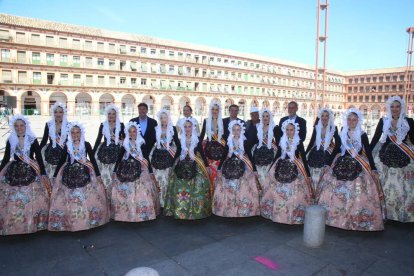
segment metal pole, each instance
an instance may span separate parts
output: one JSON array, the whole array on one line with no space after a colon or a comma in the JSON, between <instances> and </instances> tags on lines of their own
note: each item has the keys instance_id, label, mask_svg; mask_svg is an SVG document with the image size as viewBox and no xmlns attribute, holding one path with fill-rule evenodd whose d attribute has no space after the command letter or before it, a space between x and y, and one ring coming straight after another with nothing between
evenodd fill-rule
<instances>
[{"instance_id":1,"label":"metal pole","mask_svg":"<svg viewBox=\"0 0 414 276\"><path fill-rule=\"evenodd\" d=\"M414 28L414 27L411 27L407 29L408 36L409 38L408 40L407 57L406 69L405 78L404 100L406 101L406 108L408 108L411 92L410 84L411 82L411 67L413 48Z\"/></svg>"},{"instance_id":2,"label":"metal pole","mask_svg":"<svg viewBox=\"0 0 414 276\"><path fill-rule=\"evenodd\" d=\"M319 71L322 75L321 104L323 108L325 105L326 78L326 63L327 45L328 23L328 0L323 1L323 4L321 4L321 0L318 0L317 3L318 4L317 11L317 24L316 47L316 51L315 74L315 92L313 104L314 106L314 116L317 117L318 105L318 87L320 82L319 79ZM319 57L320 43L322 43L323 49L323 57L322 68L319 68ZM324 20L324 31L322 36L320 32L321 18L321 11L325 11L324 17L321 19Z\"/></svg>"},{"instance_id":3,"label":"metal pole","mask_svg":"<svg viewBox=\"0 0 414 276\"><path fill-rule=\"evenodd\" d=\"M316 119L318 109L317 107L317 103L318 83L318 72L319 48L319 42L320 22L320 0L318 0L317 3L317 23L316 42L316 53L315 72L315 82L314 87L315 85L314 100L313 102L314 106L314 116Z\"/></svg>"},{"instance_id":4,"label":"metal pole","mask_svg":"<svg viewBox=\"0 0 414 276\"><path fill-rule=\"evenodd\" d=\"M328 23L328 0L326 0L324 9L325 9L325 26L324 37L324 45L323 68L323 80L322 99L322 106L323 108L325 104L325 100L326 82L326 59L327 45L327 41Z\"/></svg>"}]
</instances>

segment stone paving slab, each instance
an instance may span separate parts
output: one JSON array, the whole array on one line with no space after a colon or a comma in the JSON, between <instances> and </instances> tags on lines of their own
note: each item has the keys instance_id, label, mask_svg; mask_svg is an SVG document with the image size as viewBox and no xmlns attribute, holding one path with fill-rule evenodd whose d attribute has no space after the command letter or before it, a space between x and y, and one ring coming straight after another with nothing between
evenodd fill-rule
<instances>
[{"instance_id":1,"label":"stone paving slab","mask_svg":"<svg viewBox=\"0 0 414 276\"><path fill-rule=\"evenodd\" d=\"M130 269L140 266L147 266L156 269L162 275L184 276L189 275L314 275L414 275L414 224L387 222L385 231L373 233L353 232L327 227L325 241L322 247L315 249L306 248L302 242L303 226L293 226L274 223L259 217L240 219L227 219L214 216L198 221L180 221L161 216L157 220L143 223L130 223L112 222L102 227L88 231L69 233L43 232L27 235L0 237L0 275L123 275ZM273 270L254 260L256 256L263 256L277 264L277 268Z\"/></svg>"}]
</instances>

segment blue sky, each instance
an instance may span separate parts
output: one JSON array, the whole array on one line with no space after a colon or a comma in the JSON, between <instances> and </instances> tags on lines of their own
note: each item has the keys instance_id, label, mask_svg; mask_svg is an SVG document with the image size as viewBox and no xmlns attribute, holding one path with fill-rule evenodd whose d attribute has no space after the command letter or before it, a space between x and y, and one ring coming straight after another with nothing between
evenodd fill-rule
<instances>
[{"instance_id":1,"label":"blue sky","mask_svg":"<svg viewBox=\"0 0 414 276\"><path fill-rule=\"evenodd\" d=\"M133 1L119 0L114 1L80 0L63 1L55 0L0 0L0 11L5 13L127 32L212 46L246 52L309 64L315 64L316 0L175 0L137 0ZM405 31L407 27L414 26L414 0L331 0L329 12L328 51L327 60L328 68L339 70L351 70L405 66L408 37Z\"/></svg>"}]
</instances>

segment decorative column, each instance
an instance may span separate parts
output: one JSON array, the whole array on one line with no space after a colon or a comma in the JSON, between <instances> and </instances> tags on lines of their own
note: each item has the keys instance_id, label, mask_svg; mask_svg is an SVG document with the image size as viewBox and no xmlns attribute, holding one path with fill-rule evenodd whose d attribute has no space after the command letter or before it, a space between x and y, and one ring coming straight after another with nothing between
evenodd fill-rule
<instances>
[{"instance_id":1,"label":"decorative column","mask_svg":"<svg viewBox=\"0 0 414 276\"><path fill-rule=\"evenodd\" d=\"M45 99L41 98L41 115L45 116L49 116L50 115L49 112L50 111L49 108L49 102L48 98L46 101Z\"/></svg>"},{"instance_id":2,"label":"decorative column","mask_svg":"<svg viewBox=\"0 0 414 276\"><path fill-rule=\"evenodd\" d=\"M100 93L93 93L91 96L92 100L91 105L92 111L91 109L92 115L99 116L99 99L101 95Z\"/></svg>"},{"instance_id":3,"label":"decorative column","mask_svg":"<svg viewBox=\"0 0 414 276\"><path fill-rule=\"evenodd\" d=\"M77 93L73 91L70 91L70 93L67 93L67 112L68 116L72 116L75 115L75 107L76 97Z\"/></svg>"}]
</instances>

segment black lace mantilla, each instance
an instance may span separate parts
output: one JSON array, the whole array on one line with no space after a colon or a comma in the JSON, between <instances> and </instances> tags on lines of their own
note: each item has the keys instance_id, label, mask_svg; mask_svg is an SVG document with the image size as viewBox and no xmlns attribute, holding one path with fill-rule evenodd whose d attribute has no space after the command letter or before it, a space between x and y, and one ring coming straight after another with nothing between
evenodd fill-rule
<instances>
[{"instance_id":1,"label":"black lace mantilla","mask_svg":"<svg viewBox=\"0 0 414 276\"><path fill-rule=\"evenodd\" d=\"M133 157L130 157L126 160L124 159L120 162L116 172L117 177L120 182L133 182L137 180L140 176L142 171L141 168L141 163Z\"/></svg>"},{"instance_id":2,"label":"black lace mantilla","mask_svg":"<svg viewBox=\"0 0 414 276\"><path fill-rule=\"evenodd\" d=\"M292 182L296 180L298 176L298 169L295 163L290 160L289 158L284 158L286 159L279 159L275 167L275 178L278 182L283 183L288 183Z\"/></svg>"},{"instance_id":3,"label":"black lace mantilla","mask_svg":"<svg viewBox=\"0 0 414 276\"><path fill-rule=\"evenodd\" d=\"M345 156L341 156L337 159L333 168L333 174L338 180L347 181L352 181L356 179L361 173L362 171L362 167L356 159L349 155L343 155Z\"/></svg>"},{"instance_id":4,"label":"black lace mantilla","mask_svg":"<svg viewBox=\"0 0 414 276\"><path fill-rule=\"evenodd\" d=\"M100 147L97 153L98 160L102 163L105 164L112 164L116 163L121 148L120 146L115 144L116 143L110 143L109 146L105 143L103 143Z\"/></svg>"},{"instance_id":5,"label":"black lace mantilla","mask_svg":"<svg viewBox=\"0 0 414 276\"><path fill-rule=\"evenodd\" d=\"M62 180L62 184L69 188L69 189L80 188L86 186L90 181L90 175L88 167L84 165L77 162L72 163L71 165L70 161L65 167L63 171Z\"/></svg>"},{"instance_id":6,"label":"black lace mantilla","mask_svg":"<svg viewBox=\"0 0 414 276\"><path fill-rule=\"evenodd\" d=\"M57 144L55 148L52 147L54 146L50 143L49 143L46 148L45 151L45 161L52 165L57 165L60 159L64 152L62 148L58 145Z\"/></svg>"},{"instance_id":7,"label":"black lace mantilla","mask_svg":"<svg viewBox=\"0 0 414 276\"><path fill-rule=\"evenodd\" d=\"M396 168L401 168L405 167L410 163L410 159L398 146L391 142L381 147L383 148L380 149L379 155L381 162L385 165L389 167Z\"/></svg>"},{"instance_id":8,"label":"black lace mantilla","mask_svg":"<svg viewBox=\"0 0 414 276\"><path fill-rule=\"evenodd\" d=\"M225 149L223 145L217 141L208 141L206 142L205 151L206 157L211 160L221 160L225 151Z\"/></svg>"},{"instance_id":9,"label":"black lace mantilla","mask_svg":"<svg viewBox=\"0 0 414 276\"><path fill-rule=\"evenodd\" d=\"M174 159L173 158L167 149L162 148L162 149L155 148L152 155L151 163L152 167L159 170L163 170L171 167L173 164Z\"/></svg>"},{"instance_id":10,"label":"black lace mantilla","mask_svg":"<svg viewBox=\"0 0 414 276\"><path fill-rule=\"evenodd\" d=\"M26 186L32 183L36 180L36 173L33 168L29 165L21 161L13 161L8 167L6 171L5 176L6 183L7 183L11 186Z\"/></svg>"},{"instance_id":11,"label":"black lace mantilla","mask_svg":"<svg viewBox=\"0 0 414 276\"><path fill-rule=\"evenodd\" d=\"M260 148L256 148L253 153L253 158L256 165L261 166L266 166L272 163L274 156L274 151L271 147L271 149L266 148L268 147L263 145Z\"/></svg>"},{"instance_id":12,"label":"black lace mantilla","mask_svg":"<svg viewBox=\"0 0 414 276\"><path fill-rule=\"evenodd\" d=\"M223 176L227 179L231 180L232 179L238 179L242 177L245 171L245 166L244 162L235 156L232 156L232 157L225 160L223 164L222 170Z\"/></svg>"},{"instance_id":13,"label":"black lace mantilla","mask_svg":"<svg viewBox=\"0 0 414 276\"><path fill-rule=\"evenodd\" d=\"M325 151L322 146L318 151L316 147L314 147L310 152L308 158L308 164L310 167L317 168L321 168L329 164L329 159L330 161L331 156L328 151Z\"/></svg>"},{"instance_id":14,"label":"black lace mantilla","mask_svg":"<svg viewBox=\"0 0 414 276\"><path fill-rule=\"evenodd\" d=\"M175 175L176 173L177 178L186 180L190 180L194 178L196 175L196 161L192 160L188 155L184 160L179 160L177 164L174 169Z\"/></svg>"}]
</instances>

